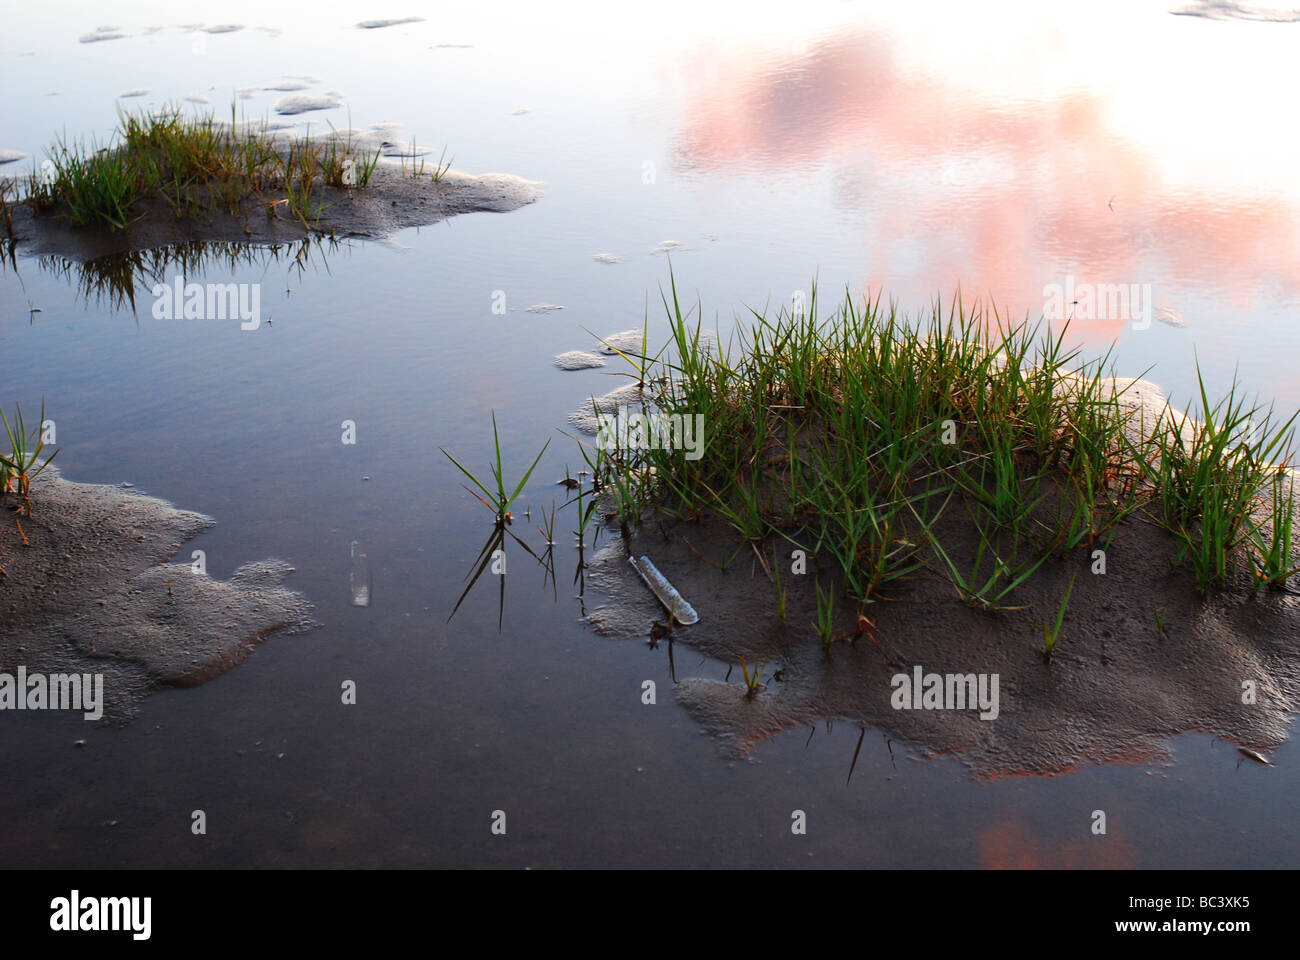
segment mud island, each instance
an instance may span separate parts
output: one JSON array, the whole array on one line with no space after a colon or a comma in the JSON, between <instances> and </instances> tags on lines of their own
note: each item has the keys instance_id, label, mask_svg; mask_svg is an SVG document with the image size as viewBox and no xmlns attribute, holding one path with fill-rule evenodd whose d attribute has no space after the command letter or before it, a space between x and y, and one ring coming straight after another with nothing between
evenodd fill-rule
<instances>
[{"instance_id":1,"label":"mud island","mask_svg":"<svg viewBox=\"0 0 1300 960\"><path fill-rule=\"evenodd\" d=\"M321 137L297 136L270 124L235 120L219 121L211 114L190 118L174 107L157 112L119 113L119 126L108 145L60 140L47 151L49 157L26 178L0 180L0 237L20 253L61 255L79 261L202 240L265 243L298 240L312 233L336 237L379 237L473 211L509 212L540 197L541 184L508 174L472 175L450 169L449 161L426 162L415 149L390 143L379 130L333 130Z\"/></svg>"},{"instance_id":2,"label":"mud island","mask_svg":"<svg viewBox=\"0 0 1300 960\"><path fill-rule=\"evenodd\" d=\"M589 581L612 599L588 618L603 633L639 635L670 618L628 570L627 557L646 554L700 614L697 626L666 625L671 638L742 669L744 684L696 678L677 683L678 699L738 755L780 730L839 719L888 732L930 754L957 754L981 776L1060 772L1085 762L1163 757L1169 738L1196 729L1267 750L1283 742L1300 698L1300 620L1292 447L1295 419L1246 402L1238 385L1216 402L1202 388L1194 405L1179 411L1147 380L1116 377L1110 354L1088 360L1050 325L1014 322L958 301L914 319L876 301L846 299L826 318L803 312L758 316L724 352L701 345L699 326L684 315L674 288L667 312L672 336L661 350L622 351L635 383L591 401L570 420L591 432L613 404L636 404L653 416L703 418L702 452L693 459L663 444L626 444L608 430L584 449L601 513L623 534L596 554ZM930 674L999 678L1001 697L996 721L969 710L901 709L892 680L922 667Z\"/></svg>"}]
</instances>

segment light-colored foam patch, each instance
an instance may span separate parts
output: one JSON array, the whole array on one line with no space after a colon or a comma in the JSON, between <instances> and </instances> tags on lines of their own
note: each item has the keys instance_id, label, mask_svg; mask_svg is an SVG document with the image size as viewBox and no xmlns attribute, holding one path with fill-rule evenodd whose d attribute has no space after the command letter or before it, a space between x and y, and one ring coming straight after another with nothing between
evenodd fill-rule
<instances>
[{"instance_id":1,"label":"light-colored foam patch","mask_svg":"<svg viewBox=\"0 0 1300 960\"><path fill-rule=\"evenodd\" d=\"M622 408L637 410L643 406L644 391L637 383L631 382L599 397L588 397L568 418L568 422L589 435L596 435L599 428L598 414L615 414Z\"/></svg>"},{"instance_id":2,"label":"light-colored foam patch","mask_svg":"<svg viewBox=\"0 0 1300 960\"><path fill-rule=\"evenodd\" d=\"M1169 326L1180 328L1187 327L1189 323L1178 309L1171 306L1163 306L1156 314L1157 321Z\"/></svg>"},{"instance_id":3,"label":"light-colored foam patch","mask_svg":"<svg viewBox=\"0 0 1300 960\"><path fill-rule=\"evenodd\" d=\"M184 542L214 525L212 519L124 487L68 482L52 467L32 482L33 516L22 521L28 545L24 546L7 509L0 527L0 563L5 571L0 597L6 611L4 628L0 633L0 670L11 672L20 664L30 672L104 673L105 718L120 721L130 718L139 699L159 685L194 685L221 674L245 658L257 643L275 631L302 632L314 627L306 599L282 585L293 569L283 561L267 560L244 564L225 582L195 571L190 564L169 562Z\"/></svg>"},{"instance_id":4,"label":"light-colored foam patch","mask_svg":"<svg viewBox=\"0 0 1300 960\"><path fill-rule=\"evenodd\" d=\"M537 303L526 308L526 312L533 313L548 313L563 310L565 306L551 303Z\"/></svg>"},{"instance_id":5,"label":"light-colored foam patch","mask_svg":"<svg viewBox=\"0 0 1300 960\"><path fill-rule=\"evenodd\" d=\"M282 115L295 115L307 112L337 108L342 105L342 97L334 95L321 95L289 94L278 99L273 106L275 112Z\"/></svg>"},{"instance_id":6,"label":"light-colored foam patch","mask_svg":"<svg viewBox=\"0 0 1300 960\"><path fill-rule=\"evenodd\" d=\"M1213 20L1244 20L1279 23L1300 22L1300 9L1290 9L1279 6L1242 3L1231 0L1200 0L1188 7L1170 11L1176 15L1200 17Z\"/></svg>"},{"instance_id":7,"label":"light-colored foam patch","mask_svg":"<svg viewBox=\"0 0 1300 960\"><path fill-rule=\"evenodd\" d=\"M425 18L417 16L389 19L377 19L358 22L356 28L366 30L381 29L393 26L412 23L424 22Z\"/></svg>"},{"instance_id":8,"label":"light-colored foam patch","mask_svg":"<svg viewBox=\"0 0 1300 960\"><path fill-rule=\"evenodd\" d=\"M5 149L0 149L0 164L15 162L24 158L26 154L20 151Z\"/></svg>"},{"instance_id":9,"label":"light-colored foam patch","mask_svg":"<svg viewBox=\"0 0 1300 960\"><path fill-rule=\"evenodd\" d=\"M222 34L236 32L244 29L244 25L234 24L222 24L220 25L206 26L202 28L203 32L210 34Z\"/></svg>"},{"instance_id":10,"label":"light-colored foam patch","mask_svg":"<svg viewBox=\"0 0 1300 960\"><path fill-rule=\"evenodd\" d=\"M411 159L430 155L433 148L410 144L402 136L402 126L397 122L386 121L370 125L366 129L350 128L336 128L321 136L321 140L346 146L357 154L371 156L377 152L383 157L394 159Z\"/></svg>"},{"instance_id":11,"label":"light-colored foam patch","mask_svg":"<svg viewBox=\"0 0 1300 960\"><path fill-rule=\"evenodd\" d=\"M603 357L596 354L584 351L569 351L557 355L554 359L555 365L561 369L571 371L604 367L606 363Z\"/></svg>"},{"instance_id":12,"label":"light-colored foam patch","mask_svg":"<svg viewBox=\"0 0 1300 960\"><path fill-rule=\"evenodd\" d=\"M271 84L268 84L263 88L268 91L283 92L294 92L308 89L313 85L305 81L292 79L284 79Z\"/></svg>"},{"instance_id":13,"label":"light-colored foam patch","mask_svg":"<svg viewBox=\"0 0 1300 960\"><path fill-rule=\"evenodd\" d=\"M599 262L609 264L615 264L620 262L620 258L615 254L607 252L601 252L594 254L593 259Z\"/></svg>"},{"instance_id":14,"label":"light-colored foam patch","mask_svg":"<svg viewBox=\"0 0 1300 960\"><path fill-rule=\"evenodd\" d=\"M183 96L183 100L193 103L202 105L210 103L210 100L202 93L193 92Z\"/></svg>"},{"instance_id":15,"label":"light-colored foam patch","mask_svg":"<svg viewBox=\"0 0 1300 960\"><path fill-rule=\"evenodd\" d=\"M641 353L645 331L637 329L631 329L603 336L598 348L607 355L614 355L620 352L634 355Z\"/></svg>"},{"instance_id":16,"label":"light-colored foam patch","mask_svg":"<svg viewBox=\"0 0 1300 960\"><path fill-rule=\"evenodd\" d=\"M415 146L410 144L403 140L385 140L380 143L379 148L382 156L390 158L403 159L401 158L412 159L428 155L432 152L430 148Z\"/></svg>"},{"instance_id":17,"label":"light-colored foam patch","mask_svg":"<svg viewBox=\"0 0 1300 960\"><path fill-rule=\"evenodd\" d=\"M124 38L126 35L120 28L111 26L101 26L90 32L79 37L79 42L85 44L112 40Z\"/></svg>"},{"instance_id":18,"label":"light-colored foam patch","mask_svg":"<svg viewBox=\"0 0 1300 960\"><path fill-rule=\"evenodd\" d=\"M132 88L118 93L118 99L124 99L142 97L148 95L150 88Z\"/></svg>"}]
</instances>

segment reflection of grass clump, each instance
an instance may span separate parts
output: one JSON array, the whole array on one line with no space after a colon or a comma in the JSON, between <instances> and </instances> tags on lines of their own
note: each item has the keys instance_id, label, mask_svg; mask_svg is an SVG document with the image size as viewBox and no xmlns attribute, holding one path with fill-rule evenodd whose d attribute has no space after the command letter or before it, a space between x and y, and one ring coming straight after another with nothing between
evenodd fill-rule
<instances>
[{"instance_id":1,"label":"reflection of grass clump","mask_svg":"<svg viewBox=\"0 0 1300 960\"><path fill-rule=\"evenodd\" d=\"M1235 384L1227 399L1211 405L1202 386L1197 412L1148 414L1113 383L1110 355L1086 361L1060 331L965 307L959 297L914 323L877 299L858 306L848 296L827 320L816 318L816 292L807 311L760 314L739 335L739 350L710 351L682 310L674 285L668 309L674 355L657 361L663 379L637 367L646 407L662 414L704 417L704 455L694 460L668 449L597 451L594 465L604 487L635 492L615 499L625 525L638 523L646 506L686 520L717 516L753 545L782 544L833 564L843 594L862 605L882 598L899 579L925 567L951 582L965 603L987 611L1006 610L1013 593L1051 557L1107 546L1120 523L1141 510L1172 533L1180 545L1174 564L1190 560L1201 593L1235 582L1235 571L1248 571L1252 585L1285 588L1292 573L1290 467L1294 417L1279 423L1270 411L1247 407ZM818 635L828 645L830 594L818 586ZM1047 637L1049 650L1060 633L1064 602Z\"/></svg>"},{"instance_id":2,"label":"reflection of grass clump","mask_svg":"<svg viewBox=\"0 0 1300 960\"><path fill-rule=\"evenodd\" d=\"M65 203L74 223L123 230L135 219L134 208L143 198L163 196L178 218L196 217L217 211L238 215L245 200L265 201L269 216L282 204L308 227L318 221L324 209L322 187L367 186L380 156L353 156L350 142L300 140L275 143L265 127L236 126L233 104L230 125L217 123L211 114L195 118L185 117L178 108L168 108L157 114L120 112L119 126L108 147L60 139L49 151L49 165L29 178L27 199L38 212Z\"/></svg>"},{"instance_id":3,"label":"reflection of grass clump","mask_svg":"<svg viewBox=\"0 0 1300 960\"><path fill-rule=\"evenodd\" d=\"M247 265L265 270L283 264L290 275L302 276L308 269L326 264L327 255L348 250L348 245L328 234L317 233L297 240L266 245L227 241L196 241L106 255L85 262L54 255L44 255L39 258L42 269L66 280L86 303L106 304L115 310L136 310L136 288L151 289L156 283L170 284L177 274L188 276L216 268L232 271Z\"/></svg>"}]
</instances>

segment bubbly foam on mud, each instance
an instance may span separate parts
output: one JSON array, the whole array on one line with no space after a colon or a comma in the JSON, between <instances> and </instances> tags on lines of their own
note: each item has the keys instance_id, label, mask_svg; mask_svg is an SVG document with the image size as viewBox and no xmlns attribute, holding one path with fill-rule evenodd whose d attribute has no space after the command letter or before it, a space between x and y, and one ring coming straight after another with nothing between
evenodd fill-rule
<instances>
[{"instance_id":1,"label":"bubbly foam on mud","mask_svg":"<svg viewBox=\"0 0 1300 960\"><path fill-rule=\"evenodd\" d=\"M409 23L423 22L425 18L417 16L391 19L377 19L358 22L355 26L359 29L374 30Z\"/></svg>"},{"instance_id":2,"label":"bubbly foam on mud","mask_svg":"<svg viewBox=\"0 0 1300 960\"><path fill-rule=\"evenodd\" d=\"M337 108L342 105L342 98L334 95L320 95L312 96L301 94L289 94L276 101L273 107L276 113L283 115L295 115L307 112Z\"/></svg>"},{"instance_id":3,"label":"bubbly foam on mud","mask_svg":"<svg viewBox=\"0 0 1300 960\"><path fill-rule=\"evenodd\" d=\"M595 435L599 429L598 414L615 414L623 407L640 409L644 396L642 388L636 383L632 382L599 397L589 397L569 416L568 421L586 434Z\"/></svg>"},{"instance_id":4,"label":"bubbly foam on mud","mask_svg":"<svg viewBox=\"0 0 1300 960\"><path fill-rule=\"evenodd\" d=\"M126 34L117 27L107 26L102 26L97 28L93 31L79 37L79 42L85 44L125 38Z\"/></svg>"},{"instance_id":5,"label":"bubbly foam on mud","mask_svg":"<svg viewBox=\"0 0 1300 960\"><path fill-rule=\"evenodd\" d=\"M604 367L606 361L599 355L584 351L569 351L557 355L554 361L556 366L564 370L571 371Z\"/></svg>"},{"instance_id":6,"label":"bubbly foam on mud","mask_svg":"<svg viewBox=\"0 0 1300 960\"><path fill-rule=\"evenodd\" d=\"M645 334L643 330L631 329L603 336L598 348L607 355L615 355L620 351L625 353L640 352Z\"/></svg>"},{"instance_id":7,"label":"bubbly foam on mud","mask_svg":"<svg viewBox=\"0 0 1300 960\"><path fill-rule=\"evenodd\" d=\"M23 546L15 524L0 524L0 561L6 572L0 594L6 613L4 630L0 632L0 670L11 672L22 664L30 671L104 674L105 719L128 720L141 698L160 685L195 685L217 676L243 660L257 643L275 631L298 633L313 628L308 600L281 585L293 569L281 560L265 560L244 564L225 582L194 571L189 563L168 562L184 542L214 525L215 520L123 487L68 482L52 466L32 484L33 516L22 521L29 546Z\"/></svg>"}]
</instances>

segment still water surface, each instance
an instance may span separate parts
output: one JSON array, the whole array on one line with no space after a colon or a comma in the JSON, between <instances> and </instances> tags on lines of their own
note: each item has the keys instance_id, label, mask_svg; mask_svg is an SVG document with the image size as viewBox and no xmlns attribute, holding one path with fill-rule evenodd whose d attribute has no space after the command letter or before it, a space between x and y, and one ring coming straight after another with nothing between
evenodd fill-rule
<instances>
[{"instance_id":1,"label":"still water surface","mask_svg":"<svg viewBox=\"0 0 1300 960\"><path fill-rule=\"evenodd\" d=\"M816 275L822 292L883 290L909 310L960 287L1017 315L1040 315L1048 283L1137 284L1150 291L1156 323L1080 318L1074 332L1092 349L1118 340L1119 374L1148 374L1185 402L1198 356L1213 392L1234 376L1290 412L1300 401L1293 365L1300 336L1300 135L1280 108L1300 85L1299 24L1175 15L1176 3L803 5L797 10L670 3L651 14L596 5L444 8L424 22L357 31L355 8L71 3L8 9L1 49L0 146L30 155L0 170L24 173L56 132L108 136L120 91L149 89L124 105L156 106L199 94L222 116L239 89L307 76L310 94L339 90L342 107L297 116L314 131L391 121L468 172L504 171L547 183L544 199L513 213L468 215L393 239L313 251L305 268L268 258L190 273L189 280L261 282L263 325L153 319L144 287L134 312L29 259L0 274L0 403L49 404L69 479L134 485L220 522L184 550L203 549L217 578L252 558L285 557L324 626L307 636L270 638L240 667L202 687L153 695L130 727L99 729L58 714L6 716L0 859L7 865L334 865L1295 866L1300 848L1294 747L1278 750L1274 769L1239 764L1233 746L1192 733L1171 744L1171 764L1089 767L1059 777L974 781L956 759L921 761L869 730L847 786L857 727L779 734L733 762L672 701L665 650L594 635L563 572L556 592L532 569L510 578L500 632L494 590L480 589L446 622L485 532L483 514L438 448L485 467L495 409L507 463L518 469L555 438L520 503L537 510L565 499L555 480L580 463L574 443L556 432L582 398L619 384L600 371L559 372L550 358L644 321L663 338L659 289L670 272L726 337L738 309L787 302ZM349 543L366 542L375 581L369 609L349 604ZM721 678L729 667L677 649L676 674ZM269 116L280 92L257 90L237 104L247 117ZM790 836L791 810L808 812L809 836ZM125 37L79 43L109 20ZM1108 811L1108 837L1089 834L1094 809ZM508 811L508 837L487 831L495 809ZM341 681L357 681L358 705L339 705ZM208 813L208 836L190 836L192 810ZM643 680L660 683L659 705L641 705ZM342 420L357 422L358 444L340 445ZM191 29L202 24L243 24L231 33ZM567 536L556 566L573 570Z\"/></svg>"}]
</instances>

